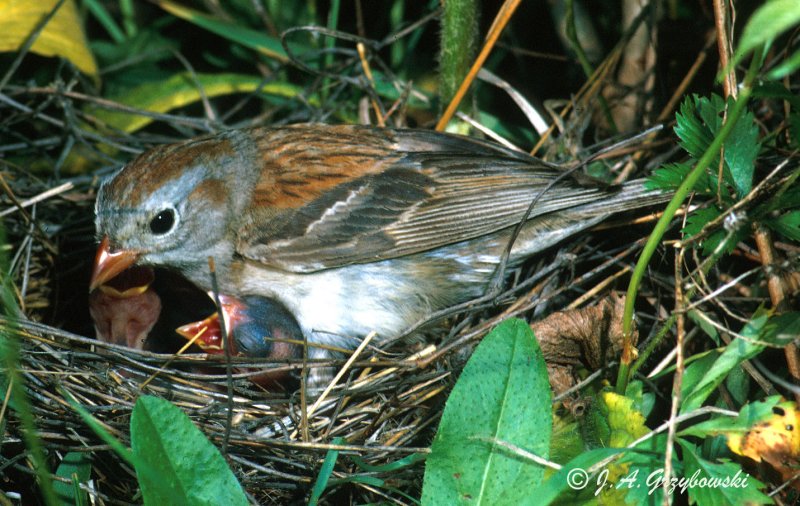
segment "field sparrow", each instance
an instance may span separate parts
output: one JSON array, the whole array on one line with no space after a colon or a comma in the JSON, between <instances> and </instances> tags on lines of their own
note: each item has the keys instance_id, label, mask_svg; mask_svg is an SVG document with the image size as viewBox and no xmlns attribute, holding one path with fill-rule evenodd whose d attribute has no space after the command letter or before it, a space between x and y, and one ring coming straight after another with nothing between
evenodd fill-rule
<instances>
[{"instance_id":1,"label":"field sparrow","mask_svg":"<svg viewBox=\"0 0 800 506\"><path fill-rule=\"evenodd\" d=\"M530 204L536 201L510 252L511 265L601 221L613 213L663 202L665 195L645 190L642 180L611 188L586 187L567 177L553 182L563 171L536 158L482 140L424 130L306 124L277 128L259 127L229 131L155 148L139 156L103 184L96 200L96 229L101 242L90 288L95 289L133 265L165 267L177 271L204 290L211 290L208 257L215 261L220 293L243 300L250 295L278 301L294 316L309 343L353 349L368 332L376 331L379 340L395 337L431 313L484 294L516 224L523 219ZM327 358L327 350L311 347L309 358Z\"/></svg>"}]
</instances>

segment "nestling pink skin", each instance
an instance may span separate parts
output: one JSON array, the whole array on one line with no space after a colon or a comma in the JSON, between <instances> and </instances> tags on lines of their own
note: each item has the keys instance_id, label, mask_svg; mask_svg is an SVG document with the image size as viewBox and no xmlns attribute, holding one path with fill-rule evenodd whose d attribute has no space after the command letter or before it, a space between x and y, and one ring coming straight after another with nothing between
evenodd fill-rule
<instances>
[{"instance_id":1,"label":"nestling pink skin","mask_svg":"<svg viewBox=\"0 0 800 506\"><path fill-rule=\"evenodd\" d=\"M92 291L89 298L89 311L95 326L96 336L99 340L138 349L144 349L147 338L151 330L158 320L162 308L160 298L151 287L153 279L153 270L148 268L132 268L109 280L108 284L100 285L97 290Z\"/></svg>"},{"instance_id":2,"label":"nestling pink skin","mask_svg":"<svg viewBox=\"0 0 800 506\"><path fill-rule=\"evenodd\" d=\"M303 341L303 334L294 317L281 305L274 300L250 295L242 300L233 297L219 294L221 308L230 340L230 352L232 356L244 356L256 358L286 359L299 357L301 350L299 343ZM176 332L190 340L200 335L194 342L208 354L224 354L223 339L218 312L203 320L179 327ZM254 383L267 387L282 379L286 375L282 372L268 372L250 378Z\"/></svg>"}]
</instances>

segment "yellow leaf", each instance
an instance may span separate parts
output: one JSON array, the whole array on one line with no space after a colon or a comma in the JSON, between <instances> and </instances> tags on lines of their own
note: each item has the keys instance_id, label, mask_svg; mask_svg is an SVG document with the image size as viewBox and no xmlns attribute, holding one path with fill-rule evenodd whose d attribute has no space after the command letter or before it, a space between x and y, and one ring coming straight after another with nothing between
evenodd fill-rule
<instances>
[{"instance_id":1,"label":"yellow leaf","mask_svg":"<svg viewBox=\"0 0 800 506\"><path fill-rule=\"evenodd\" d=\"M608 425L611 432L610 437L609 446L614 447L624 447L648 432L643 414L635 409L633 400L627 397L611 392L603 392L601 396L608 409Z\"/></svg>"},{"instance_id":2,"label":"yellow leaf","mask_svg":"<svg viewBox=\"0 0 800 506\"><path fill-rule=\"evenodd\" d=\"M193 103L201 99L203 95L210 97L236 93L246 93L258 90L262 93L282 97L294 97L301 91L295 86L280 82L265 83L262 77L236 74L197 74L179 73L163 81L145 83L127 91L119 96L110 98L123 104L139 109L153 112L162 113ZM153 121L152 117L116 111L98 109L94 114L99 119L114 128L128 132L139 130Z\"/></svg>"},{"instance_id":3,"label":"yellow leaf","mask_svg":"<svg viewBox=\"0 0 800 506\"><path fill-rule=\"evenodd\" d=\"M798 412L794 402L785 402L773 408L773 416L766 420L755 424L743 433L728 433L728 446L734 453L749 458L758 463L765 462L769 464L786 480L792 477L797 471L800 466L800 432Z\"/></svg>"},{"instance_id":4,"label":"yellow leaf","mask_svg":"<svg viewBox=\"0 0 800 506\"><path fill-rule=\"evenodd\" d=\"M89 49L74 0L66 0L41 32L30 50L37 54L48 57L62 57L70 61L80 70L96 79L98 78L98 69L93 56ZM50 13L57 3L57 0L0 0L0 52L18 51L41 20Z\"/></svg>"}]
</instances>

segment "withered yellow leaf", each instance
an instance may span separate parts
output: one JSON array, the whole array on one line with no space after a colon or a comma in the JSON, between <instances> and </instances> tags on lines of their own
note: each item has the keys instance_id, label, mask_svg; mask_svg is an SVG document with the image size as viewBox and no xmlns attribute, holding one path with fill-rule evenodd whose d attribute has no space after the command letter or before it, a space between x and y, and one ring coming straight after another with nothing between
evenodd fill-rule
<instances>
[{"instance_id":1,"label":"withered yellow leaf","mask_svg":"<svg viewBox=\"0 0 800 506\"><path fill-rule=\"evenodd\" d=\"M728 433L728 446L734 453L749 458L758 463L762 462L769 463L785 480L794 475L800 468L800 432L798 411L794 402L784 402L772 408L773 415L769 419L755 424L748 430L742 433Z\"/></svg>"},{"instance_id":2,"label":"withered yellow leaf","mask_svg":"<svg viewBox=\"0 0 800 506\"><path fill-rule=\"evenodd\" d=\"M31 48L31 52L48 57L62 57L70 61L81 71L97 80L98 72L96 63L87 43L74 0L66 0L41 32ZM50 13L57 3L57 0L0 0L0 51L5 52L18 51L41 20Z\"/></svg>"}]
</instances>

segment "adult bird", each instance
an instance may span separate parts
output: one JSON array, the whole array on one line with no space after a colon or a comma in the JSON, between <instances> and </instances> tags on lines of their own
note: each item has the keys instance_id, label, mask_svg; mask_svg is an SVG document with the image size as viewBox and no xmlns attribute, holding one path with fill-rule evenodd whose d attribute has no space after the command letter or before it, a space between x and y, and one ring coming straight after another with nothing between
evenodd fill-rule
<instances>
[{"instance_id":1,"label":"adult bird","mask_svg":"<svg viewBox=\"0 0 800 506\"><path fill-rule=\"evenodd\" d=\"M208 259L214 258L220 293L239 298L257 296L280 301L296 319L311 346L309 358L325 358L329 353L315 344L353 349L370 331L377 331L377 342L398 335L433 312L481 296L491 282L516 225L525 219L508 257L512 266L556 243L590 227L614 213L663 202L665 195L646 190L641 180L614 187L589 187L563 175L562 169L525 154L481 140L425 130L306 124L276 128L260 127L232 130L155 148L140 155L101 186L96 203L96 229L101 242L91 284L93 290L133 265L158 266L176 270L204 290L211 290Z\"/></svg>"}]
</instances>

